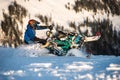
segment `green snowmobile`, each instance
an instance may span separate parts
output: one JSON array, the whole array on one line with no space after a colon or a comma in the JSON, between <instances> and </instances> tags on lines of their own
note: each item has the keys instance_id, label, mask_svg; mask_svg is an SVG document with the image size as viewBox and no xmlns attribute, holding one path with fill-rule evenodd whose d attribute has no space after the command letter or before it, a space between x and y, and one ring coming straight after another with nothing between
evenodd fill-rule
<instances>
[{"instance_id":1,"label":"green snowmobile","mask_svg":"<svg viewBox=\"0 0 120 80\"><path fill-rule=\"evenodd\" d=\"M73 32L67 33L66 31L66 33L62 31L57 31L57 32L54 36L52 30L53 28L50 29L50 30L46 32L47 37L47 41L45 45L43 46L46 47L50 52L51 53L59 56L63 56L67 54L67 52L71 49L75 49L73 48L77 49L81 49L81 48L85 42L97 41L101 36L99 32L96 33L96 36L89 37L83 36L77 33Z\"/></svg>"}]
</instances>

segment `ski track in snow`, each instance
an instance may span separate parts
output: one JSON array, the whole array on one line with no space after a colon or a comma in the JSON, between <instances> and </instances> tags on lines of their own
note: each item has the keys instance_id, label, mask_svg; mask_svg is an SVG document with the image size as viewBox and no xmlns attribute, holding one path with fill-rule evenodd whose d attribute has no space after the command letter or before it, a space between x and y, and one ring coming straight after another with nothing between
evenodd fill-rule
<instances>
[{"instance_id":1,"label":"ski track in snow","mask_svg":"<svg viewBox=\"0 0 120 80\"><path fill-rule=\"evenodd\" d=\"M44 49L43 52L45 52L46 55L41 54L39 55L37 54L36 56L32 56L32 54L29 54L28 56L27 50L29 53L29 51L31 52L35 50L35 53L43 50L36 46L38 46L38 44L35 45L33 45L27 46L27 45L19 47L15 49L9 48L5 48L1 47L0 50L3 53L0 53L0 80L51 80L49 79L54 80L119 80L120 78L120 57L110 56L91 56L91 58L89 59L82 56L60 56L62 57L47 55ZM74 52L78 54L79 53L77 50L73 50ZM26 53L23 52L25 51ZM20 54L21 52L21 56Z\"/></svg>"}]
</instances>

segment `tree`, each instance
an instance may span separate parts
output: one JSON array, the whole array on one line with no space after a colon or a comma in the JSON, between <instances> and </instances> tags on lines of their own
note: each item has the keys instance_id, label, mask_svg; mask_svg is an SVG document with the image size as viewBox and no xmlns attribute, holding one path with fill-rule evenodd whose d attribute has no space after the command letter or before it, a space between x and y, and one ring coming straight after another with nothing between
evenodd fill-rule
<instances>
[{"instance_id":1,"label":"tree","mask_svg":"<svg viewBox=\"0 0 120 80\"><path fill-rule=\"evenodd\" d=\"M21 38L22 34L22 31L19 30L19 27L23 27L23 18L27 16L27 10L20 5L16 3L18 2L14 1L13 3L8 6L8 10L9 12L10 13L6 14L3 9L3 18L4 18L1 22L1 26L4 33L5 33L4 40L2 41L3 43L3 45L7 45L8 43L8 46L12 47L16 47L21 44L23 43ZM22 26L18 26L18 21L21 25Z\"/></svg>"}]
</instances>

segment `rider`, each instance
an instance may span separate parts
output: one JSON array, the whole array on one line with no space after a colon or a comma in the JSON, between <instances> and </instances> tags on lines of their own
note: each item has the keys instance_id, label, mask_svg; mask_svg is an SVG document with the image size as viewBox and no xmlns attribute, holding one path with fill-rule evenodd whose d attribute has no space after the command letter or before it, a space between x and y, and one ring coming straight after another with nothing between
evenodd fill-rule
<instances>
[{"instance_id":1,"label":"rider","mask_svg":"<svg viewBox=\"0 0 120 80\"><path fill-rule=\"evenodd\" d=\"M36 34L35 30L40 30L49 28L49 29L53 27L51 26L38 26L40 25L37 25L41 23L33 19L32 19L28 21L27 29L26 29L24 37L24 41L26 44L30 44L36 42L37 42L45 44L46 42L46 40L42 39L39 38L35 36Z\"/></svg>"}]
</instances>

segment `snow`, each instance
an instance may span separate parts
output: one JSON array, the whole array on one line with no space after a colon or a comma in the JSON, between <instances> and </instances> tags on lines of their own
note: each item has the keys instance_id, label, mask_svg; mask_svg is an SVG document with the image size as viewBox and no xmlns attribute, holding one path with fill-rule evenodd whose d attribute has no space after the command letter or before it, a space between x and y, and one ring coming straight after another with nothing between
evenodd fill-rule
<instances>
[{"instance_id":1,"label":"snow","mask_svg":"<svg viewBox=\"0 0 120 80\"><path fill-rule=\"evenodd\" d=\"M47 49L39 47L42 45L38 44L32 44L30 45L22 45L16 48L2 47L0 47L0 80L120 80L120 57L104 55L105 56L101 55L97 56L93 55L89 58L86 58L86 51L82 50L73 49L68 52L67 56L63 56L59 57L52 54L48 54L49 52ZM63 25L67 28L69 27L68 23L72 21L75 21L76 25L81 22L82 23L86 18L87 16L90 21L97 20L99 17L102 21L105 17L107 20L107 16L103 11L103 14L99 13L95 15L94 20L93 17L94 13L90 11L83 10L79 13L76 14L73 10L67 10L64 5L70 2L72 6L74 0L39 0L34 0L36 1L31 0L24 2L24 0L16 0L19 4L25 7L28 11L28 15L29 15L30 13L30 18L38 20L35 16L39 14L40 14L51 17L55 24L59 24L60 26L64 26ZM7 12L8 14L7 7L13 0L0 0L2 4L0 4L0 20L3 20L2 13L2 9L4 9L6 14ZM110 19L112 20L114 27L114 29L120 30L119 25L120 27L120 16L111 16L110 14ZM25 27L29 19L29 16L28 16L27 17L23 19L24 24L23 33L24 33L26 27ZM42 32L37 31L37 36L44 35L46 31ZM85 27L84 30L82 27L82 31L85 31ZM45 35L40 37L45 38ZM90 32L92 30L88 27ZM68 56L72 54L75 56ZM89 32L91 35L93 34Z\"/></svg>"},{"instance_id":2,"label":"snow","mask_svg":"<svg viewBox=\"0 0 120 80\"><path fill-rule=\"evenodd\" d=\"M2 4L0 4L0 20L3 20L2 12L3 10L4 9L6 13L8 13L7 8L8 10L8 5L10 5L11 0L0 0ZM1 23L1 22L0 21L0 23Z\"/></svg>"},{"instance_id":3,"label":"snow","mask_svg":"<svg viewBox=\"0 0 120 80\"><path fill-rule=\"evenodd\" d=\"M12 48L0 47L0 69L0 80L119 80L120 78L120 57L112 56L108 56L96 55L98 56L93 55L89 58L86 58L85 55L84 51L72 50L69 52L75 52L73 53L78 55L72 56L63 56L59 57L54 55L49 55L47 52L47 50L39 48L41 46L37 44L33 44L31 45L23 45L15 49ZM35 54L30 54L33 53Z\"/></svg>"},{"instance_id":4,"label":"snow","mask_svg":"<svg viewBox=\"0 0 120 80\"><path fill-rule=\"evenodd\" d=\"M30 18L31 19L35 19L39 21L39 20L36 16L40 14L41 15L51 17L53 22L57 25L57 24L61 26L65 26L65 28L70 30L69 25L70 22L74 22L75 20L75 24L78 25L79 23L83 23L86 19L88 16L88 20L91 21L98 20L100 18L101 21L108 18L107 14L103 11L98 11L98 12L95 16L95 13L91 11L89 11L89 12L83 9L82 10L81 12L77 13L74 12L76 11L66 9L65 6L69 1L71 6L72 5L74 4L74 0L42 0L38 1L40 0L35 0L34 2L31 0L27 1L29 0L16 0L16 2L27 9L28 13L27 17L23 19L23 26L22 31L24 34L26 27L26 25ZM7 6L13 2L15 0L1 0L0 11L0 20L3 20L2 11L4 8L6 14L7 12L8 14ZM120 19L119 21L120 17L119 19L120 16L112 16L112 15L111 13L109 17L111 21L112 21L115 28L113 29L116 29L118 32L120 29L119 30L120 25L120 21L119 23ZM82 28L82 31L86 31L88 28L89 34L90 35L92 35L91 30L91 28L89 27L85 28ZM45 31L39 32L41 31L37 31L37 34L41 34L43 32ZM49 24L50 26L52 22L49 22ZM45 25L42 23L41 21L41 25ZM24 35L23 33L22 40L24 36ZM0 38L0 40L2 36L1 34ZM38 35L40 36L38 37L44 37L42 36ZM94 19L93 17L94 15ZM20 24L19 26L21 26Z\"/></svg>"}]
</instances>

